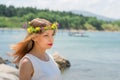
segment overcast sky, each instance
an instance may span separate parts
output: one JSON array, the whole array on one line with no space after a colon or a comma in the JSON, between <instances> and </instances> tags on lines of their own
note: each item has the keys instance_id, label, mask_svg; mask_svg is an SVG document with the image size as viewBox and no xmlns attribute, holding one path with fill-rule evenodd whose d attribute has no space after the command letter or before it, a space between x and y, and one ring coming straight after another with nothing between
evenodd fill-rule
<instances>
[{"instance_id":1,"label":"overcast sky","mask_svg":"<svg viewBox=\"0 0 120 80\"><path fill-rule=\"evenodd\" d=\"M13 5L17 7L22 6L26 7L27 6L38 7L36 8L43 9L58 10L66 11L73 10L88 11L96 14L105 16L110 18L119 19L120 19L120 0L0 0L0 4Z\"/></svg>"}]
</instances>

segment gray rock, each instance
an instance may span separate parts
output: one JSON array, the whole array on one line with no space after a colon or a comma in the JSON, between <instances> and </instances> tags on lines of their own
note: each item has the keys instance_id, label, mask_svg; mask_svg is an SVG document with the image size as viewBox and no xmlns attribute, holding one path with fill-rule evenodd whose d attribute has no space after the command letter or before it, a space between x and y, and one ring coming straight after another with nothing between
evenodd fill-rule
<instances>
[{"instance_id":1,"label":"gray rock","mask_svg":"<svg viewBox=\"0 0 120 80\"><path fill-rule=\"evenodd\" d=\"M7 64L12 63L8 60L4 60L1 56L0 59L0 64L5 63L3 64Z\"/></svg>"},{"instance_id":2,"label":"gray rock","mask_svg":"<svg viewBox=\"0 0 120 80\"><path fill-rule=\"evenodd\" d=\"M69 61L69 60L66 59L61 56L57 53L55 53L54 52L53 57L55 61L58 65L60 70L63 71L67 68L69 68L71 65Z\"/></svg>"},{"instance_id":3,"label":"gray rock","mask_svg":"<svg viewBox=\"0 0 120 80\"><path fill-rule=\"evenodd\" d=\"M3 63L5 63L5 60L2 59L2 57L0 57L0 64Z\"/></svg>"},{"instance_id":4,"label":"gray rock","mask_svg":"<svg viewBox=\"0 0 120 80\"><path fill-rule=\"evenodd\" d=\"M0 64L0 80L19 80L18 75L18 69L15 68L5 64Z\"/></svg>"},{"instance_id":5,"label":"gray rock","mask_svg":"<svg viewBox=\"0 0 120 80\"><path fill-rule=\"evenodd\" d=\"M19 80L19 79L16 75L9 73L4 72L0 72L0 80Z\"/></svg>"}]
</instances>

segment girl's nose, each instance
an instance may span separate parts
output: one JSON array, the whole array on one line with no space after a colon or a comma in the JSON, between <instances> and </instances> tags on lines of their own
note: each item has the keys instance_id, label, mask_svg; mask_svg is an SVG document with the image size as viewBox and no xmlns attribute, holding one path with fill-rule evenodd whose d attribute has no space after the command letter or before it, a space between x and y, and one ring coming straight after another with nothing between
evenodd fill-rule
<instances>
[{"instance_id":1,"label":"girl's nose","mask_svg":"<svg viewBox=\"0 0 120 80\"><path fill-rule=\"evenodd\" d=\"M52 35L49 39L50 42L53 42L54 41L54 37Z\"/></svg>"}]
</instances>

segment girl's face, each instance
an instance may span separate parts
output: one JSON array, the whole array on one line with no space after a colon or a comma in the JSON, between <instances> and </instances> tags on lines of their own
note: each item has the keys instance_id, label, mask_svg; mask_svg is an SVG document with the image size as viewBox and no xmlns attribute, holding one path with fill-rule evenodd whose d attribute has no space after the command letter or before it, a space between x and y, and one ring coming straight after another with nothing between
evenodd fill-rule
<instances>
[{"instance_id":1,"label":"girl's face","mask_svg":"<svg viewBox=\"0 0 120 80\"><path fill-rule=\"evenodd\" d=\"M39 48L44 49L48 49L52 47L54 40L54 34L55 34L54 30L47 30L41 34L38 34L38 35L36 39L36 45L40 46L39 47Z\"/></svg>"}]
</instances>

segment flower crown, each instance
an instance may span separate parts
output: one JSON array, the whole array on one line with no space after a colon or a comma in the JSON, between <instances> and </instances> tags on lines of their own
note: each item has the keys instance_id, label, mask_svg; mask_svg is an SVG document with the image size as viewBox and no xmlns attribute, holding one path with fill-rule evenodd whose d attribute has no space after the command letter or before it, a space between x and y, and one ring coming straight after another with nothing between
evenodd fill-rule
<instances>
[{"instance_id":1,"label":"flower crown","mask_svg":"<svg viewBox=\"0 0 120 80\"><path fill-rule=\"evenodd\" d=\"M49 30L57 30L58 26L58 23L57 22L53 23L51 26L39 27L41 26L36 27L30 26L27 28L28 33L36 33L40 31L40 30L44 31ZM30 22L29 23L30 25Z\"/></svg>"}]
</instances>

